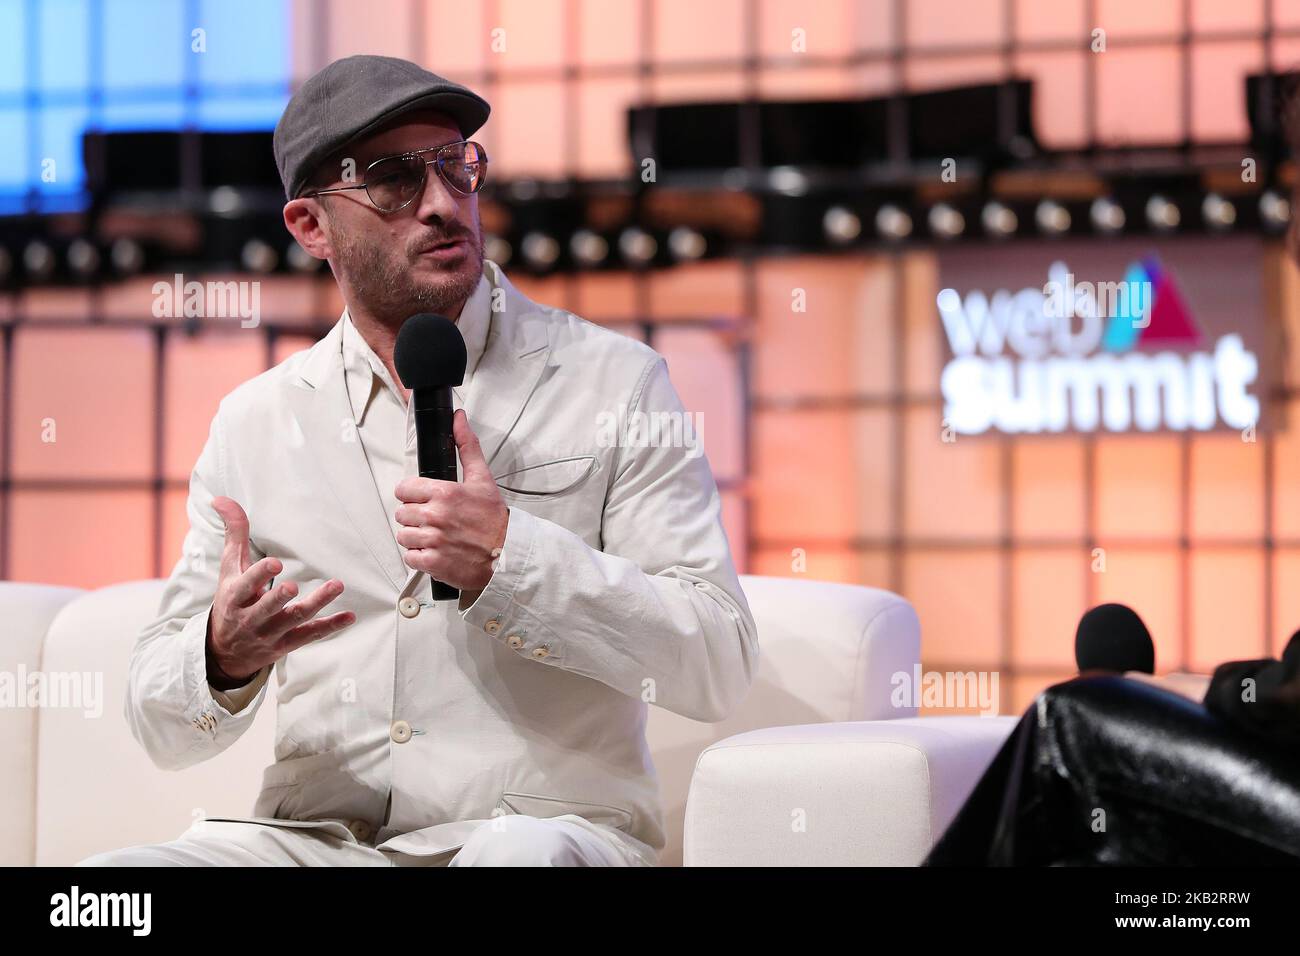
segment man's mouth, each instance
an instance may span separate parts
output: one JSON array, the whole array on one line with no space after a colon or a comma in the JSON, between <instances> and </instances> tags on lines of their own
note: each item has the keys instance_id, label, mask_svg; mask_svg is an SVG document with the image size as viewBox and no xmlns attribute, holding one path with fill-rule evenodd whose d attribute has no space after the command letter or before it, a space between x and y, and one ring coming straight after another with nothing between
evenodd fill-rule
<instances>
[{"instance_id":1,"label":"man's mouth","mask_svg":"<svg viewBox=\"0 0 1300 956\"><path fill-rule=\"evenodd\" d=\"M457 257L462 254L468 245L464 237L448 240L422 250L419 255L440 259Z\"/></svg>"}]
</instances>

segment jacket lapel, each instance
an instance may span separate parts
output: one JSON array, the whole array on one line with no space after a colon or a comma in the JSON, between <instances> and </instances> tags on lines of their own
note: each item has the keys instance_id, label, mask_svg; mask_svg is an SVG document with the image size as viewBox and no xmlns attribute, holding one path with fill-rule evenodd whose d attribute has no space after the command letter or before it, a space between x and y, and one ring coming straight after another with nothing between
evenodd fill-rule
<instances>
[{"instance_id":1,"label":"jacket lapel","mask_svg":"<svg viewBox=\"0 0 1300 956\"><path fill-rule=\"evenodd\" d=\"M452 390L461 401L455 407L463 407L471 426L478 437L487 463L491 466L519 420L529 400L542 382L551 352L549 325L541 308L518 291L495 263L485 260L484 269L494 288L502 290L503 295L493 296L504 304L501 310L491 312L489 331L483 354L467 387Z\"/></svg>"},{"instance_id":2,"label":"jacket lapel","mask_svg":"<svg viewBox=\"0 0 1300 956\"><path fill-rule=\"evenodd\" d=\"M307 353L298 373L286 386L289 404L300 429L305 453L311 456L318 472L337 504L395 588L401 591L414 573L404 563L360 440L352 426L352 412L347 396L341 347L343 319ZM489 331L482 356L467 386L453 389L454 407L464 408L490 467L543 379L551 346L547 322L539 307L517 291L496 264L487 259L483 266L490 283L505 294L492 297L504 303L501 310L489 313Z\"/></svg>"},{"instance_id":3,"label":"jacket lapel","mask_svg":"<svg viewBox=\"0 0 1300 956\"><path fill-rule=\"evenodd\" d=\"M362 445L353 425L353 414L347 396L342 357L342 323L341 319L326 336L312 348L302 366L299 379L288 385L289 403L301 430L306 453L313 458L316 471L332 494L339 509L346 515L362 541L396 588L400 589L408 572L381 501Z\"/></svg>"}]
</instances>

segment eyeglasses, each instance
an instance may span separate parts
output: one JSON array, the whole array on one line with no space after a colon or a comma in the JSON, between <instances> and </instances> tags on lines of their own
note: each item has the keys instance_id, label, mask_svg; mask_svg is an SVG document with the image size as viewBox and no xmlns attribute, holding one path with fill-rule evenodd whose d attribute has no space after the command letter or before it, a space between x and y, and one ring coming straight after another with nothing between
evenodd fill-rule
<instances>
[{"instance_id":1,"label":"eyeglasses","mask_svg":"<svg viewBox=\"0 0 1300 956\"><path fill-rule=\"evenodd\" d=\"M465 195L477 192L486 180L488 158L481 144L470 141L464 141L416 150L399 155L381 158L368 165L359 184L321 189L302 194L307 197L356 189L364 189L371 203L382 212L391 213L402 209L421 195L425 187L428 167L434 166L442 178L451 188ZM426 160L423 155L433 152L434 158Z\"/></svg>"}]
</instances>

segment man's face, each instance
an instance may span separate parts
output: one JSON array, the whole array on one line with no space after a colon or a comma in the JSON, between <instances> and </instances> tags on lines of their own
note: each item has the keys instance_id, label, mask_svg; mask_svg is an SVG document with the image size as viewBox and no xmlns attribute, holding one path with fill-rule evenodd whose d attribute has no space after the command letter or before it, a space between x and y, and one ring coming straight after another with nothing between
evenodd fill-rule
<instances>
[{"instance_id":1,"label":"man's face","mask_svg":"<svg viewBox=\"0 0 1300 956\"><path fill-rule=\"evenodd\" d=\"M464 195L451 188L433 167L428 167L424 192L402 209L386 214L372 204L363 189L335 192L296 202L317 202L323 214L318 219L323 251L350 306L363 309L382 321L397 323L418 312L454 313L477 286L483 271L483 248L476 194ZM355 162L355 182L362 182L368 164L379 158L460 141L463 137L452 119L436 111L417 111L404 116L390 126L348 148L343 159ZM350 185L340 168L325 171L330 185ZM435 246L459 239L455 249L434 251ZM432 152L423 156L432 161Z\"/></svg>"}]
</instances>

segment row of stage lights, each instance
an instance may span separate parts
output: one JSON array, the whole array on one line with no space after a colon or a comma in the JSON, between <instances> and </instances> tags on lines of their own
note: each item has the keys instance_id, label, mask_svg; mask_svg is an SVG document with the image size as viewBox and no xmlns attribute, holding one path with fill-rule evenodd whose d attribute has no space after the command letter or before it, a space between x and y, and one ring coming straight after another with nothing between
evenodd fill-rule
<instances>
[{"instance_id":1,"label":"row of stage lights","mask_svg":"<svg viewBox=\"0 0 1300 956\"><path fill-rule=\"evenodd\" d=\"M19 279L24 284L43 285L65 281L86 282L111 276L122 278L148 271L166 271L165 257L134 238L119 238L103 245L82 238L60 243L38 237L14 248L0 244L0 285ZM588 229L577 229L568 239L567 259L580 268L649 266L665 250L674 262L698 260L710 249L706 236L689 227L677 227L659 236L638 227L628 227L610 237ZM322 270L324 263L313 257L292 240L278 246L257 237L245 239L239 250L237 270L262 275L283 271L310 275ZM525 233L514 242L501 236L484 235L484 256L504 266L517 258L528 268L539 272L553 269L566 253L557 237L541 230ZM205 263L204 268L210 272L214 267Z\"/></svg>"},{"instance_id":2,"label":"row of stage lights","mask_svg":"<svg viewBox=\"0 0 1300 956\"><path fill-rule=\"evenodd\" d=\"M874 236L864 235L863 215L841 204L826 208L821 221L822 234L830 246L845 246L865 242L900 243L916 237L914 212L896 204L884 204L874 212ZM569 237L569 260L580 269L610 266L646 267L659 257L659 240L639 227L627 227L617 237L617 258L606 237L582 228ZM978 211L978 230L970 229L966 215L954 205L941 201L922 211L929 236L941 240L988 237L1002 240L1023 233L1020 214L1000 200L988 200ZM1184 227L1182 207L1176 202L1156 193L1148 198L1142 210L1143 223L1131 224L1124 206L1110 197L1094 199L1086 209L1088 227L1095 235L1116 236L1143 225L1154 233L1174 234ZM563 253L560 239L540 230L523 235L517 251L525 266L541 273L555 267ZM1061 238L1077 229L1071 209L1054 199L1042 199L1033 206L1033 225L1038 235ZM1238 223L1241 202L1210 192L1200 202L1200 215L1205 228L1214 233L1230 232ZM666 242L670 262L698 260L711 252L707 238L692 228L678 227L667 233ZM1291 218L1290 200L1271 188L1257 197L1258 224L1274 235L1286 230ZM503 238L488 238L484 254L505 266L515 257L515 248Z\"/></svg>"},{"instance_id":3,"label":"row of stage lights","mask_svg":"<svg viewBox=\"0 0 1300 956\"><path fill-rule=\"evenodd\" d=\"M833 246L845 246L865 241L900 243L915 237L914 212L895 204L884 204L874 212L874 236L864 235L863 215L841 204L828 207L822 216L821 227L826 242ZM569 260L578 267L590 269L613 265L645 267L660 257L657 237L637 227L627 227L617 237L617 260L611 259L615 252L605 237L583 228L569 236ZM979 210L978 232L969 228L966 215L954 205L941 201L923 210L929 235L940 240L986 237L1004 239L1023 233L1019 213L999 200L988 200ZM543 272L555 267L563 253L560 239L540 230L523 235L517 252L526 267ZM1123 204L1103 196L1092 201L1087 208L1088 227L1096 234L1113 237L1133 228ZM1033 225L1039 235L1060 238L1076 230L1074 215L1062 202L1044 198L1033 207ZM1145 227L1156 233L1175 234L1184 226L1181 205L1156 193L1147 200L1142 211ZM1200 203L1201 220L1208 230L1222 234L1238 224L1240 202L1209 192ZM707 238L690 227L677 227L667 233L666 244L671 262L698 260L711 252ZM1285 230L1291 218L1290 201L1276 190L1266 190L1257 199L1258 221L1266 231L1276 234ZM504 265L514 259L516 250L506 239L491 237L484 248L486 256Z\"/></svg>"},{"instance_id":4,"label":"row of stage lights","mask_svg":"<svg viewBox=\"0 0 1300 956\"><path fill-rule=\"evenodd\" d=\"M988 237L998 239L1031 234L1022 224L1019 212L995 198L978 208L978 232L958 207L941 201L924 210L925 224L930 236L942 240ZM916 224L913 213L897 204L885 204L876 209L873 221L875 236L864 236L863 215L843 205L830 206L822 217L822 233L830 245L846 245L872 239L888 242L902 242L914 237ZM1107 196L1094 199L1087 208L1088 226L1094 234L1113 236L1143 225L1155 233L1174 234L1184 225L1181 205L1157 193L1145 201L1141 223L1132 224L1123 205ZM1039 200L1033 207L1033 231L1044 237L1062 237L1077 229L1074 214L1062 203L1052 199ZM1223 233L1237 226L1242 202L1209 192L1200 203L1201 220L1209 231ZM1286 228L1291 218L1290 200L1271 188L1257 198L1258 221L1268 232L1279 233Z\"/></svg>"},{"instance_id":5,"label":"row of stage lights","mask_svg":"<svg viewBox=\"0 0 1300 956\"><path fill-rule=\"evenodd\" d=\"M1043 199L1032 205L1032 231L1022 221L1022 215L1002 200L992 199L964 211L948 201L911 209L891 202L878 207L872 216L842 205L830 205L821 216L821 231L828 246L846 247L867 242L900 243L919 237L916 220L920 217L928 237L943 241L986 238L999 239L1035 234L1051 238L1081 232L1074 213L1055 199ZM698 260L708 255L726 254L717 241L690 227L679 226L656 234L635 225L607 234L581 227L565 238L541 229L513 237L485 235L485 256L504 266L513 263L542 274L565 264L578 269L644 268ZM87 282L110 275L124 278L147 270L162 271L164 259L133 238L119 238L103 246L79 237L59 246L46 239L32 239L15 248L0 244L0 285L17 279L27 284L47 284L62 281ZM1131 223L1123 205L1111 198L1095 198L1086 208L1087 228L1095 235L1114 236L1142 227L1159 234L1176 234L1185 224L1181 205L1157 193L1148 198L1141 210L1142 222ZM312 275L324 266L291 240L278 246L254 236L243 241L235 268L256 275L281 271ZM1200 202L1200 219L1206 230L1222 233L1236 227L1245 201L1209 192ZM1275 234L1283 232L1291 219L1290 201L1272 188L1255 199L1260 227ZM864 218L871 218L874 234L866 235Z\"/></svg>"},{"instance_id":6,"label":"row of stage lights","mask_svg":"<svg viewBox=\"0 0 1300 956\"><path fill-rule=\"evenodd\" d=\"M62 281L87 282L110 276L126 278L150 269L162 269L149 246L135 239L123 237L106 244L95 243L84 238L76 238L68 242L54 242L44 239L31 239L16 249L0 244L0 285L19 278L30 284L48 284ZM321 265L294 242L282 250L256 238L245 241L240 254L240 267L243 271L266 274L275 271L283 262L291 271L313 272Z\"/></svg>"},{"instance_id":7,"label":"row of stage lights","mask_svg":"<svg viewBox=\"0 0 1300 956\"><path fill-rule=\"evenodd\" d=\"M568 238L567 257L577 268L590 269L621 266L635 268L644 268L657 261L663 261L665 251L671 262L688 262L700 259L710 252L709 240L700 232L688 226L678 226L659 236L638 226L628 226L610 237L586 228L577 229ZM540 272L556 268L565 254L560 238L541 230L533 230L519 237L517 244L498 236L486 237L484 251L486 257L504 266L518 257L526 267Z\"/></svg>"}]
</instances>

